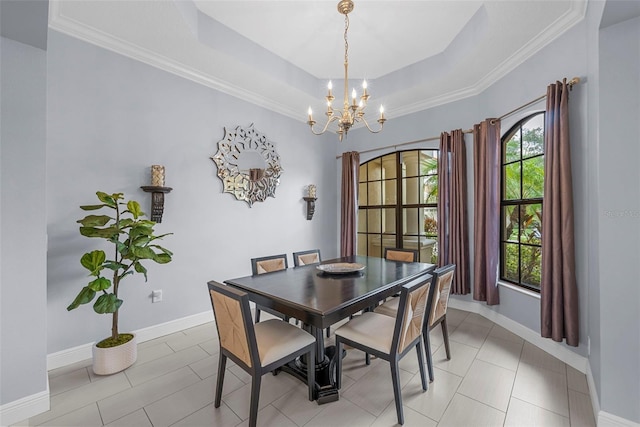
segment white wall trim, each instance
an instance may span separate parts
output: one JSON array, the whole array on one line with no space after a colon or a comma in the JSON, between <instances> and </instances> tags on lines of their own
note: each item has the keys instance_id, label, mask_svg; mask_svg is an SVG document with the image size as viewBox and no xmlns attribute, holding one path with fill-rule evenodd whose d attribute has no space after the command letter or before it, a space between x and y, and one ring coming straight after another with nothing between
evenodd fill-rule
<instances>
[{"instance_id":1,"label":"white wall trim","mask_svg":"<svg viewBox=\"0 0 640 427\"><path fill-rule=\"evenodd\" d=\"M449 301L449 305L454 308L475 313L481 315L486 318L501 326L557 358L581 372L587 374L588 359L575 353L569 349L565 348L564 344L557 343L551 340L541 337L539 333L528 328L513 320L478 303L469 301L463 301L451 298Z\"/></svg>"},{"instance_id":2,"label":"white wall trim","mask_svg":"<svg viewBox=\"0 0 640 427\"><path fill-rule=\"evenodd\" d=\"M50 394L48 380L47 381L46 390L5 404L0 407L0 426L8 426L19 422L41 413L48 411L50 408Z\"/></svg>"},{"instance_id":3,"label":"white wall trim","mask_svg":"<svg viewBox=\"0 0 640 427\"><path fill-rule=\"evenodd\" d=\"M208 311L144 328L135 331L139 343L143 342L213 321L214 319L212 309ZM50 370L88 359L92 358L92 349L94 342L82 345L47 355L47 369Z\"/></svg>"},{"instance_id":4,"label":"white wall trim","mask_svg":"<svg viewBox=\"0 0 640 427\"><path fill-rule=\"evenodd\" d=\"M595 382L588 359L573 352L569 349L565 348L563 344L557 343L546 338L541 337L539 333L528 328L499 313L492 310L481 304L470 301L464 301L452 298L448 300L450 307L478 314L490 320L550 354L570 366L586 375L594 416L597 421L597 427L640 427L640 424L620 417L601 410Z\"/></svg>"},{"instance_id":5,"label":"white wall trim","mask_svg":"<svg viewBox=\"0 0 640 427\"><path fill-rule=\"evenodd\" d=\"M632 421L622 418L604 411L600 411L597 420L597 427L640 427L640 423L636 423Z\"/></svg>"}]
</instances>

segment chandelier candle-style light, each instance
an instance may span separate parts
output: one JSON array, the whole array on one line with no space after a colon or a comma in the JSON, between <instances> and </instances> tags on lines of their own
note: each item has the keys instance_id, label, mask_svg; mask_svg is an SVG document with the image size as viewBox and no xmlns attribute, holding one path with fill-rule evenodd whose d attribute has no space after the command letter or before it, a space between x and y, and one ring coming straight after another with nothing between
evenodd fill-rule
<instances>
[{"instance_id":1,"label":"chandelier candle-style light","mask_svg":"<svg viewBox=\"0 0 640 427\"><path fill-rule=\"evenodd\" d=\"M317 123L313 119L311 107L309 107L307 124L315 135L320 135L324 133L332 122L338 121L338 133L340 141L346 136L350 128L356 123L361 122L373 133L377 133L381 131L386 120L384 116L384 108L380 106L380 115L377 121L381 127L377 130L372 130L365 118L365 109L369 97L366 80L364 80L362 85L363 91L358 103L356 89L352 89L351 98L351 102L349 101L348 86L348 45L347 35L349 26L349 21L348 14L353 10L354 6L353 1L349 0L341 0L338 4L337 8L339 12L345 16L345 24L344 39L345 43L344 66L344 98L342 111L332 109L332 103L335 98L332 93L332 84L329 80L328 87L328 93L326 97L327 105L327 109L326 114L328 118L327 122L320 132L316 132L313 127Z\"/></svg>"}]
</instances>

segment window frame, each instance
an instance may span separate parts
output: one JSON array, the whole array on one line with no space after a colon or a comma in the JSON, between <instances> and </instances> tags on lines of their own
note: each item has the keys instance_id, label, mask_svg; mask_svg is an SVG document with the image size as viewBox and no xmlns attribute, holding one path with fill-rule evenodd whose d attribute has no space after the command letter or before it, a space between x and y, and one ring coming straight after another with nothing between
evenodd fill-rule
<instances>
[{"instance_id":1,"label":"window frame","mask_svg":"<svg viewBox=\"0 0 640 427\"><path fill-rule=\"evenodd\" d=\"M420 202L420 196L418 196L418 203L405 203L406 195L403 190L403 182L409 179L419 179L431 176L437 176L437 165L434 173L423 174L418 166L418 174L403 175L402 163L403 155L414 152L420 160L421 152L435 152L439 156L439 148L416 148L414 149L396 151L384 154L361 163L360 167L365 166L368 172L371 162L384 162L384 157L395 156L395 169L396 173L394 178L381 177L373 180L368 176L366 178L360 177L358 184L360 193L361 184L366 184L367 197L365 205L360 205L360 196L358 196L358 211L367 211L393 209L395 216L395 229L393 233L384 231L382 215L380 219L380 231L370 231L368 222L369 214L365 215L367 219L362 232L360 223L356 232L359 239L363 237L366 238L366 252L368 256L376 256L369 251L369 236L380 236L381 258L383 255L385 246L382 240L384 236L395 236L395 248L404 248L404 238L415 236L419 238L421 236L435 240L433 251L437 254L438 236L437 232L427 234L424 230L424 225L419 225L418 234L413 230L408 230L406 234L401 233L405 225L403 210L408 209L435 209L437 219L437 192L435 202ZM382 187L385 181L391 181L395 179L395 203L390 203L370 204L369 195L369 183L380 182ZM431 260L419 260L425 262L431 263Z\"/></svg>"},{"instance_id":2,"label":"window frame","mask_svg":"<svg viewBox=\"0 0 640 427\"><path fill-rule=\"evenodd\" d=\"M544 150L545 122L546 111L542 110L528 115L519 120L501 137L500 158L500 237L499 257L500 263L498 280L540 294L541 286L522 281L522 247L539 247L542 254L542 230L540 230L540 244L522 243L522 232L520 218L518 222L519 231L517 243L507 239L504 235L506 221L505 216L506 208L514 206L521 212L521 208L533 205L540 205L540 212L542 212L544 201L544 186L542 197L523 198L524 190L523 162L537 157L544 157ZM537 116L542 116L542 135L543 145L541 153L529 156L523 156L523 127ZM505 199L505 166L520 163L520 199ZM506 252L504 248L506 243L511 244L517 244L518 250L518 282L506 277ZM519 130L520 136L520 157L516 160L506 161L506 145ZM542 266L540 261L540 274L542 274ZM545 173L543 159L543 174Z\"/></svg>"}]
</instances>

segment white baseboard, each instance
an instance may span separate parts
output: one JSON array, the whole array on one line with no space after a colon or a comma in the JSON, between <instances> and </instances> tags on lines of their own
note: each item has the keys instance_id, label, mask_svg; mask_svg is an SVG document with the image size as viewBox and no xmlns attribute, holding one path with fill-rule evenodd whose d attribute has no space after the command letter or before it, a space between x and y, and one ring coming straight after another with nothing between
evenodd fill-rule
<instances>
[{"instance_id":1,"label":"white baseboard","mask_svg":"<svg viewBox=\"0 0 640 427\"><path fill-rule=\"evenodd\" d=\"M636 423L632 421L622 418L604 411L600 411L597 420L597 427L640 427L640 423Z\"/></svg>"},{"instance_id":2,"label":"white baseboard","mask_svg":"<svg viewBox=\"0 0 640 427\"><path fill-rule=\"evenodd\" d=\"M214 321L213 310L208 311L178 319L134 331L138 338L139 343L150 340L209 322ZM50 370L69 365L92 357L92 349L94 342L75 347L47 355L47 369Z\"/></svg>"},{"instance_id":3,"label":"white baseboard","mask_svg":"<svg viewBox=\"0 0 640 427\"><path fill-rule=\"evenodd\" d=\"M501 314L494 311L483 305L476 302L468 301L463 301L451 298L449 302L450 307L479 314L499 325L564 362L579 371L586 374L588 363L588 359L573 352L565 347L565 345L540 336L540 333L526 327Z\"/></svg>"},{"instance_id":4,"label":"white baseboard","mask_svg":"<svg viewBox=\"0 0 640 427\"><path fill-rule=\"evenodd\" d=\"M453 308L478 314L490 320L538 347L572 367L581 372L585 373L587 379L588 387L595 419L598 427L640 427L640 424L600 410L599 398L597 393L594 379L588 359L575 353L568 349L562 344L540 336L539 332L534 331L524 326L501 314L496 312L481 304L471 301L463 301L456 299L449 299L449 306Z\"/></svg>"},{"instance_id":5,"label":"white baseboard","mask_svg":"<svg viewBox=\"0 0 640 427\"><path fill-rule=\"evenodd\" d=\"M0 406L0 426L8 426L12 425L36 415L48 411L50 408L50 395L48 381L46 390L17 400Z\"/></svg>"}]
</instances>

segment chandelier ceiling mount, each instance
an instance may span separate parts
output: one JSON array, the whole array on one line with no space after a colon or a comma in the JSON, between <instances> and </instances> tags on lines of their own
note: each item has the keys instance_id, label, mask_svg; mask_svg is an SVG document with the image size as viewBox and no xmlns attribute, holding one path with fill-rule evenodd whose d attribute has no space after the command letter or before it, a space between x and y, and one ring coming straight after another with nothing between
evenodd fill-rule
<instances>
[{"instance_id":1,"label":"chandelier ceiling mount","mask_svg":"<svg viewBox=\"0 0 640 427\"><path fill-rule=\"evenodd\" d=\"M342 0L337 4L338 13L345 15L345 21L344 40L345 44L344 65L344 97L342 110L335 110L332 105L335 98L332 92L332 81L328 82L328 93L325 97L327 105L327 112L326 110L327 121L321 131L317 132L314 128L316 121L313 119L311 107L309 107L307 124L309 125L312 133L316 135L320 135L324 133L332 122L337 121L338 125L337 132L341 141L354 124L361 122L365 125L370 132L377 133L381 131L386 120L384 116L384 109L380 105L380 115L377 121L380 126L378 130L373 130L368 123L365 117L365 107L370 96L367 92L367 84L365 79L362 85L362 94L358 103L356 89L352 90L350 103L349 99L348 86L348 37L349 19L348 14L354 10L354 4L352 0Z\"/></svg>"}]
</instances>

